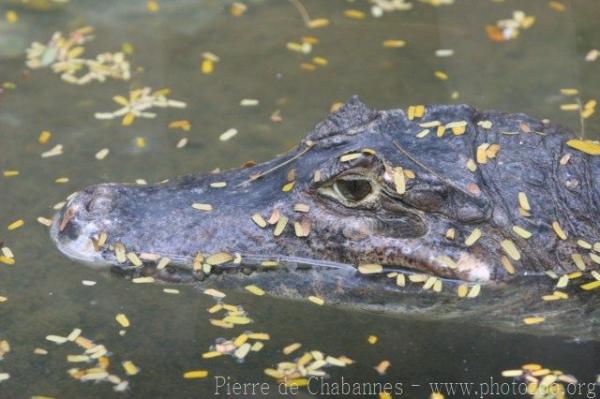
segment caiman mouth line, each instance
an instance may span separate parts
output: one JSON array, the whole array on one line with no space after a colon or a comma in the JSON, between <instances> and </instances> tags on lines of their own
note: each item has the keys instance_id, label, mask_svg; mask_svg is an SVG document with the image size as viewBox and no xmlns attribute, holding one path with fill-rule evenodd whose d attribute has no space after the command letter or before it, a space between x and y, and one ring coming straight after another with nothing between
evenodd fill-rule
<instances>
[{"instance_id":1,"label":"caiman mouth line","mask_svg":"<svg viewBox=\"0 0 600 399\"><path fill-rule=\"evenodd\" d=\"M189 266L192 260L180 262L171 262L166 266L159 269L156 262L145 262L140 266L135 266L131 264L125 264L111 265L111 272L132 278L151 276L160 276L159 280L167 282L198 282L205 281L211 277L229 274L239 274L249 276L255 273L270 273L274 274L286 272L301 272L305 270L320 269L330 269L335 270L338 276L343 274L349 278L356 277L356 268L350 265L307 259L299 259L292 257L264 257L259 255L245 257L244 263L212 266L208 272L204 267L196 270Z\"/></svg>"},{"instance_id":2,"label":"caiman mouth line","mask_svg":"<svg viewBox=\"0 0 600 399\"><path fill-rule=\"evenodd\" d=\"M249 276L255 273L298 273L309 270L334 270L337 277L348 279L372 279L384 276L395 278L398 274L402 274L412 281L418 281L427 276L416 270L401 266L383 267L379 273L361 272L354 265L319 259L281 255L245 254L241 256L242 262L212 266L207 270L204 264L195 271L193 267L194 257L179 257L166 254L151 254L150 258L170 259L169 263L162 266L155 259L147 259L149 254L140 253L142 265L137 266L129 262L118 263L113 254L114 248L109 247L104 251L98 251L98 260L95 264L86 260L90 266L99 268L109 263L111 272L118 275L129 278L148 277L158 277L158 280L170 283L197 282L204 282L212 276L217 276L236 273ZM441 277L437 278L446 284L457 285L463 281ZM231 253L238 254L235 250ZM103 256L108 253L108 258Z\"/></svg>"}]
</instances>

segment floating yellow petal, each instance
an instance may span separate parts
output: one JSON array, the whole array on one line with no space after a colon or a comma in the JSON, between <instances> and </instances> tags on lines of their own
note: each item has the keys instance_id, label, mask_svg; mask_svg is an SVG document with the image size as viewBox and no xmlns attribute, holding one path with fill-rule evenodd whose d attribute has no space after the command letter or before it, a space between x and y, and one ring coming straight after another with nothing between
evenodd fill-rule
<instances>
[{"instance_id":1,"label":"floating yellow petal","mask_svg":"<svg viewBox=\"0 0 600 399\"><path fill-rule=\"evenodd\" d=\"M482 235L481 230L477 228L475 228L471 233L465 240L465 245L468 247L473 245Z\"/></svg>"},{"instance_id":2,"label":"floating yellow petal","mask_svg":"<svg viewBox=\"0 0 600 399\"><path fill-rule=\"evenodd\" d=\"M120 105L125 106L126 106L129 104L129 100L125 97L120 95L115 95L117 96L113 96L113 101L114 101Z\"/></svg>"},{"instance_id":3,"label":"floating yellow petal","mask_svg":"<svg viewBox=\"0 0 600 399\"><path fill-rule=\"evenodd\" d=\"M207 203L193 203L192 206L192 208L196 209L196 210L208 212L212 211L213 209L212 205Z\"/></svg>"},{"instance_id":4,"label":"floating yellow petal","mask_svg":"<svg viewBox=\"0 0 600 399\"><path fill-rule=\"evenodd\" d=\"M122 362L122 365L125 371L128 375L136 375L140 370L133 362L129 360L126 360Z\"/></svg>"},{"instance_id":5,"label":"floating yellow petal","mask_svg":"<svg viewBox=\"0 0 600 399\"><path fill-rule=\"evenodd\" d=\"M123 327L125 327L125 328L130 326L130 322L126 315L122 313L118 313L115 318L118 323Z\"/></svg>"},{"instance_id":6,"label":"floating yellow petal","mask_svg":"<svg viewBox=\"0 0 600 399\"><path fill-rule=\"evenodd\" d=\"M586 283L580 286L582 289L587 291L592 290L599 288L600 288L600 280L596 280L588 283Z\"/></svg>"},{"instance_id":7,"label":"floating yellow petal","mask_svg":"<svg viewBox=\"0 0 600 399\"><path fill-rule=\"evenodd\" d=\"M13 265L15 262L14 258L11 258L4 255L0 255L0 263L3 263L9 265Z\"/></svg>"},{"instance_id":8,"label":"floating yellow petal","mask_svg":"<svg viewBox=\"0 0 600 399\"><path fill-rule=\"evenodd\" d=\"M406 190L405 175L404 177L403 168L401 167L398 167L394 168L394 173L393 178L396 192L399 194L404 194Z\"/></svg>"},{"instance_id":9,"label":"floating yellow petal","mask_svg":"<svg viewBox=\"0 0 600 399\"><path fill-rule=\"evenodd\" d=\"M256 295L261 296L265 294L265 291L255 285L249 285L245 287L246 290Z\"/></svg>"},{"instance_id":10,"label":"floating yellow petal","mask_svg":"<svg viewBox=\"0 0 600 399\"><path fill-rule=\"evenodd\" d=\"M308 297L309 301L310 301L320 306L324 304L324 300L321 298L317 296L310 296Z\"/></svg>"},{"instance_id":11,"label":"floating yellow petal","mask_svg":"<svg viewBox=\"0 0 600 399\"><path fill-rule=\"evenodd\" d=\"M202 73L207 75L212 73L214 70L214 63L212 60L208 59L204 59L201 64L201 69Z\"/></svg>"},{"instance_id":12,"label":"floating yellow petal","mask_svg":"<svg viewBox=\"0 0 600 399\"><path fill-rule=\"evenodd\" d=\"M596 141L575 139L568 140L566 144L570 147L590 155L600 155L600 143Z\"/></svg>"},{"instance_id":13,"label":"floating yellow petal","mask_svg":"<svg viewBox=\"0 0 600 399\"><path fill-rule=\"evenodd\" d=\"M159 11L160 10L160 6L158 2L155 0L149 0L147 3L147 8L149 12L155 13Z\"/></svg>"},{"instance_id":14,"label":"floating yellow petal","mask_svg":"<svg viewBox=\"0 0 600 399\"><path fill-rule=\"evenodd\" d=\"M19 18L17 12L13 11L15 10L10 10L5 13L7 23L12 24L17 23Z\"/></svg>"},{"instance_id":15,"label":"floating yellow petal","mask_svg":"<svg viewBox=\"0 0 600 399\"><path fill-rule=\"evenodd\" d=\"M264 228L267 226L267 223L261 215L257 213L254 213L251 218L259 227Z\"/></svg>"},{"instance_id":16,"label":"floating yellow petal","mask_svg":"<svg viewBox=\"0 0 600 399\"><path fill-rule=\"evenodd\" d=\"M219 252L209 256L206 260L206 264L207 263L211 265L219 265L230 262L234 259L233 256L228 253L224 252Z\"/></svg>"},{"instance_id":17,"label":"floating yellow petal","mask_svg":"<svg viewBox=\"0 0 600 399\"><path fill-rule=\"evenodd\" d=\"M511 377L518 377L522 375L523 374L523 370L519 369L516 369L512 370L506 370L502 371L501 375L504 377L510 378Z\"/></svg>"},{"instance_id":18,"label":"floating yellow petal","mask_svg":"<svg viewBox=\"0 0 600 399\"><path fill-rule=\"evenodd\" d=\"M378 264L364 264L358 266L358 271L363 274L372 274L379 273L383 271L383 266Z\"/></svg>"},{"instance_id":19,"label":"floating yellow petal","mask_svg":"<svg viewBox=\"0 0 600 399\"><path fill-rule=\"evenodd\" d=\"M312 29L314 29L327 26L328 24L329 26L329 20L324 18L317 18L312 20L308 23L308 27Z\"/></svg>"},{"instance_id":20,"label":"floating yellow petal","mask_svg":"<svg viewBox=\"0 0 600 399\"><path fill-rule=\"evenodd\" d=\"M545 318L543 317L527 317L523 319L524 324L528 325L539 324L545 321Z\"/></svg>"},{"instance_id":21,"label":"floating yellow petal","mask_svg":"<svg viewBox=\"0 0 600 399\"><path fill-rule=\"evenodd\" d=\"M363 12L359 10L353 9L349 9L344 11L344 16L351 19L364 19L366 16L367 15Z\"/></svg>"},{"instance_id":22,"label":"floating yellow petal","mask_svg":"<svg viewBox=\"0 0 600 399\"><path fill-rule=\"evenodd\" d=\"M208 371L204 370L196 370L192 371L188 371L184 373L183 377L186 379L199 379L204 378L208 376Z\"/></svg>"},{"instance_id":23,"label":"floating yellow petal","mask_svg":"<svg viewBox=\"0 0 600 399\"><path fill-rule=\"evenodd\" d=\"M41 144L46 144L50 139L52 135L50 131L45 130L41 132L38 138L38 142Z\"/></svg>"},{"instance_id":24,"label":"floating yellow petal","mask_svg":"<svg viewBox=\"0 0 600 399\"><path fill-rule=\"evenodd\" d=\"M14 230L18 228L23 226L24 224L24 220L20 219L13 222L9 225L8 225L7 229L10 230Z\"/></svg>"},{"instance_id":25,"label":"floating yellow petal","mask_svg":"<svg viewBox=\"0 0 600 399\"><path fill-rule=\"evenodd\" d=\"M132 124L135 118L135 115L132 113L128 113L123 117L122 121L122 125L124 126L128 126Z\"/></svg>"},{"instance_id":26,"label":"floating yellow petal","mask_svg":"<svg viewBox=\"0 0 600 399\"><path fill-rule=\"evenodd\" d=\"M501 246L505 253L510 256L513 260L517 261L521 259L520 253L517 248L515 244L510 240L506 239L502 241L501 242Z\"/></svg>"},{"instance_id":27,"label":"floating yellow petal","mask_svg":"<svg viewBox=\"0 0 600 399\"><path fill-rule=\"evenodd\" d=\"M406 44L407 43L403 40L395 39L389 39L382 42L384 48L400 48L405 46Z\"/></svg>"},{"instance_id":28,"label":"floating yellow petal","mask_svg":"<svg viewBox=\"0 0 600 399\"><path fill-rule=\"evenodd\" d=\"M302 346L301 344L296 342L297 343L293 343L283 348L282 351L285 355L288 355L297 350Z\"/></svg>"},{"instance_id":29,"label":"floating yellow petal","mask_svg":"<svg viewBox=\"0 0 600 399\"><path fill-rule=\"evenodd\" d=\"M552 222L552 226L556 234L561 240L565 240L567 237L566 233L564 231L560 225L557 221Z\"/></svg>"}]
</instances>

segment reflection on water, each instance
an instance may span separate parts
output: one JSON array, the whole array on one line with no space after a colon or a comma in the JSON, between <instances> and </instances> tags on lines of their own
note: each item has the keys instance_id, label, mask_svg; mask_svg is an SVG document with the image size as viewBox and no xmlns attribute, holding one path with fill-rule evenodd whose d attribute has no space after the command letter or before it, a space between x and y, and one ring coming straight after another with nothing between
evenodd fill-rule
<instances>
[{"instance_id":1,"label":"reflection on water","mask_svg":"<svg viewBox=\"0 0 600 399\"><path fill-rule=\"evenodd\" d=\"M110 371L124 378L121 361L132 360L142 371L129 377L131 397L207 397L215 392L215 375L243 382L272 382L262 371L286 359L280 348L301 341L304 350L314 349L355 360L353 366L327 368L333 380L403 383L404 397L427 397L427 383L437 381L489 382L503 371L532 361L576 375L582 381L593 382L600 367L597 342L579 343L560 338L510 334L462 323L409 320L228 291L227 303L241 304L255 322L251 330L271 334L263 350L249 355L242 364L231 357L201 359L218 337L235 337L245 329L226 330L210 325L207 311L215 302L191 286L180 286L178 295L163 292L164 286L136 284L72 263L57 253L38 217L51 217L53 205L83 186L105 181L157 181L180 174L238 166L248 159L265 160L294 146L336 103L356 94L375 108L393 108L422 103L463 103L550 118L580 131L579 113L561 110L561 105L592 100L600 87L600 65L589 52L600 45L597 23L600 13L594 1L461 1L437 7L414 0L412 9L372 18L368 2L303 0L311 19L328 18L329 26L307 29L297 9L288 1L246 1L247 10L237 17L230 15L229 4L209 0L57 2L38 0L0 2L0 82L4 86L0 106L0 169L20 174L0 178L0 239L16 256L15 265L0 265L0 295L9 298L1 305L0 339L8 340L12 349L0 363L0 372L10 373L10 380L0 383L0 396L10 398L44 395L66 398L119 396L109 383L80 383L69 377L66 356L81 353L81 348L69 343L58 346L44 338L49 334L67 335L75 328L112 352ZM130 67L130 79L111 75L103 82L67 82L49 66L58 56L45 55L46 68L26 68L25 49L34 41L46 43L57 30L65 34L85 26L93 27L94 39L72 45L86 50L71 57L97 61L82 68L103 68L97 54L122 52ZM123 114L97 119L94 114L116 111L130 101L129 92L145 87L169 89L168 98L186 103L188 107L153 107L142 111L157 113L153 119ZM506 25L496 21L513 18L514 9L536 18L531 28L518 27L518 36L501 42ZM585 136L598 138L600 119L594 114L585 120ZM185 370L209 370L208 379L183 380ZM39 155L61 143L62 155L44 158ZM114 320L117 313L125 313L132 324L125 329ZM391 364L384 377L372 368L387 359ZM239 132L228 141L220 141L221 134L233 128ZM10 232L5 227L20 218L25 225ZM52 133L46 145L37 142L41 131ZM241 99L258 99L257 106L240 106ZM566 87L580 90L575 97L559 92ZM101 161L94 156L104 148L110 150ZM48 355L33 354L35 347L48 350ZM368 335L378 336L377 344L368 344ZM277 385L271 385L271 397L277 397ZM82 280L96 281L95 286L82 285ZM366 13L345 13L349 8Z\"/></svg>"}]
</instances>

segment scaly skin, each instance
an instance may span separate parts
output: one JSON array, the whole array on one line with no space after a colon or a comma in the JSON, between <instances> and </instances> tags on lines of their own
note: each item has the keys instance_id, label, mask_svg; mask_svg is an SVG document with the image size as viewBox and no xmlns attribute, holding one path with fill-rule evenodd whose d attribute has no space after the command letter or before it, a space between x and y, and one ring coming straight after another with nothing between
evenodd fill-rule
<instances>
[{"instance_id":1,"label":"scaly skin","mask_svg":"<svg viewBox=\"0 0 600 399\"><path fill-rule=\"evenodd\" d=\"M444 293L462 282L485 284L501 301L480 306L480 310L516 301L505 294L519 287L521 305L552 291L552 285L538 282L546 271L561 275L579 270L571 256L579 254L585 264L584 279L599 265L593 261L594 251L577 245L579 239L592 244L600 239L599 224L600 197L595 183L600 177L599 161L564 144L574 135L561 127L520 114L480 112L468 106L428 106L423 116L409 119L403 110L371 111L355 97L318 126L293 151L258 166L215 174L181 177L165 183L143 187L117 184L93 185L74 196L56 218L51 231L60 249L71 257L97 264L105 264L171 281L204 280L208 268L200 272L209 255L222 252L236 256L226 263L211 267L215 282L231 286L244 284L251 277L221 272L263 270L262 261L279 261L279 270L302 264L312 266L312 271L293 270L283 273L253 273L255 279L282 297L299 297L314 292L347 305L407 313L408 306L398 306L399 288L386 276L363 276L354 269L361 264L380 264L386 272L424 273L444 280ZM117 242L144 259L144 268L117 262L114 249ZM254 213L274 222L273 211L289 221L280 235L275 236L275 223L262 228L250 218ZM468 159L478 160L478 146L490 144L487 162L473 162L477 169L467 167ZM163 270L154 270L160 256L171 258L171 265ZM440 138L435 123L464 125L464 129L448 127ZM519 207L518 192L525 193L531 208L528 212ZM418 300L420 310L438 306L434 299ZM91 244L103 231L108 237L102 249ZM468 246L464 240L478 228L482 237ZM193 203L211 204L212 211L194 210ZM525 239L513 230L516 225L528 231L532 236ZM465 307L448 307L446 314L465 313ZM307 213L294 210L295 204L307 205ZM210 187L213 182L227 182L226 188ZM308 235L304 238L294 227L295 222ZM452 228L454 239L446 237ZM513 245L517 252L504 249Z\"/></svg>"}]
</instances>

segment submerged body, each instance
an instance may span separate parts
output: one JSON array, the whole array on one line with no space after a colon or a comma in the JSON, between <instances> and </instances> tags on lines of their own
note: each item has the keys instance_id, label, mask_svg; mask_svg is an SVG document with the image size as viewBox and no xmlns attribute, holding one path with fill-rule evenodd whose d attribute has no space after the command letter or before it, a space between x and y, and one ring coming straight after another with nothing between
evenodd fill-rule
<instances>
[{"instance_id":1,"label":"submerged body","mask_svg":"<svg viewBox=\"0 0 600 399\"><path fill-rule=\"evenodd\" d=\"M407 113L401 110L374 111L355 98L319 125L294 150L261 165L215 174L183 177L152 186L109 184L94 185L73 196L56 218L51 233L62 252L77 260L171 281L206 281L231 288L256 282L276 295L296 298L315 294L347 306L401 313L416 313L436 317L444 316L487 315L487 322L519 326L526 315L546 319L536 329L569 335L595 336L599 317L587 314L598 308L595 292L600 256L600 189L600 160L569 146L574 135L563 128L519 114L480 112L468 106L411 107ZM466 300L463 295L474 297L481 286L485 294Z\"/></svg>"}]
</instances>

